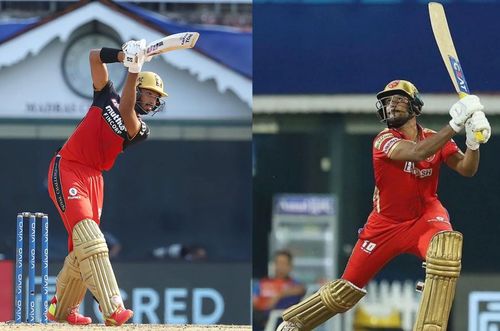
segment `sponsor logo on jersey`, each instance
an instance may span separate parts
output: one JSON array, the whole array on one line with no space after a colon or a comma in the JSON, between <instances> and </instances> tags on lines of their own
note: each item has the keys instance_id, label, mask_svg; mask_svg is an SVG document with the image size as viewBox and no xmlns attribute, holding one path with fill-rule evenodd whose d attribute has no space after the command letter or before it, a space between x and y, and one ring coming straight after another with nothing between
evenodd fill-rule
<instances>
[{"instance_id":1,"label":"sponsor logo on jersey","mask_svg":"<svg viewBox=\"0 0 500 331\"><path fill-rule=\"evenodd\" d=\"M81 197L82 196L78 195L78 190L76 188L72 187L68 190L69 195L68 198L68 200L73 199L80 199Z\"/></svg>"},{"instance_id":2,"label":"sponsor logo on jersey","mask_svg":"<svg viewBox=\"0 0 500 331\"><path fill-rule=\"evenodd\" d=\"M384 133L377 138L374 143L374 147L379 150L380 150L381 145L384 140L389 138L394 136L393 135L392 133Z\"/></svg>"},{"instance_id":3,"label":"sponsor logo on jersey","mask_svg":"<svg viewBox=\"0 0 500 331\"><path fill-rule=\"evenodd\" d=\"M119 104L115 98L112 98L111 101L115 107L115 108L119 109Z\"/></svg>"},{"instance_id":4,"label":"sponsor logo on jersey","mask_svg":"<svg viewBox=\"0 0 500 331\"><path fill-rule=\"evenodd\" d=\"M384 144L383 151L385 154L389 154L388 153L393 146L394 146L396 142L400 141L402 139L395 137L393 137L393 138L389 140Z\"/></svg>"},{"instance_id":5,"label":"sponsor logo on jersey","mask_svg":"<svg viewBox=\"0 0 500 331\"><path fill-rule=\"evenodd\" d=\"M404 169L403 167L404 172L411 173L413 173L414 167L414 162L408 161L406 163L405 161Z\"/></svg>"},{"instance_id":6,"label":"sponsor logo on jersey","mask_svg":"<svg viewBox=\"0 0 500 331\"><path fill-rule=\"evenodd\" d=\"M110 105L105 106L105 110L102 115L106 121L114 132L120 135L125 131L125 126L121 117Z\"/></svg>"},{"instance_id":7,"label":"sponsor logo on jersey","mask_svg":"<svg viewBox=\"0 0 500 331\"><path fill-rule=\"evenodd\" d=\"M54 192L59 208L64 212L66 208L66 207L62 191L61 184L60 176L59 165L61 159L59 155L55 159L54 166L53 168L51 178L52 176L52 183Z\"/></svg>"},{"instance_id":8,"label":"sponsor logo on jersey","mask_svg":"<svg viewBox=\"0 0 500 331\"><path fill-rule=\"evenodd\" d=\"M420 178L423 178L428 177L432 175L433 170L432 168L428 169L420 169L416 168L414 169L415 175L416 176Z\"/></svg>"},{"instance_id":9,"label":"sponsor logo on jersey","mask_svg":"<svg viewBox=\"0 0 500 331\"><path fill-rule=\"evenodd\" d=\"M145 123L141 120L140 119L141 125L141 129L140 127L139 135L141 135L141 136L145 134L147 130L147 127Z\"/></svg>"},{"instance_id":10,"label":"sponsor logo on jersey","mask_svg":"<svg viewBox=\"0 0 500 331\"><path fill-rule=\"evenodd\" d=\"M431 176L433 172L433 168L425 169L420 169L416 167L415 166L414 162L406 161L403 170L408 173L412 174L419 178L423 178Z\"/></svg>"}]
</instances>

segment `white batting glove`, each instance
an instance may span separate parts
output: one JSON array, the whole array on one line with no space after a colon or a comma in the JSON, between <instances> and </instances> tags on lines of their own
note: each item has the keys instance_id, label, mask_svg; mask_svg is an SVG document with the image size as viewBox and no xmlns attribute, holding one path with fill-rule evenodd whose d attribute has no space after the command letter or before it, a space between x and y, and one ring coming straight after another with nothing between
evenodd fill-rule
<instances>
[{"instance_id":1,"label":"white batting glove","mask_svg":"<svg viewBox=\"0 0 500 331\"><path fill-rule=\"evenodd\" d=\"M127 67L129 72L134 73L139 73L141 70L144 63L146 57L145 53L146 49L146 40L142 39L138 41L133 40L129 41L122 46L122 49L125 54L123 63L125 67Z\"/></svg>"},{"instance_id":2,"label":"white batting glove","mask_svg":"<svg viewBox=\"0 0 500 331\"><path fill-rule=\"evenodd\" d=\"M491 135L491 127L483 111L477 111L467 120L465 124L466 132L466 144L469 149L473 150L477 150L481 143L486 143L489 139ZM482 132L484 139L483 141L478 141L475 136L475 133L479 131Z\"/></svg>"},{"instance_id":3,"label":"white batting glove","mask_svg":"<svg viewBox=\"0 0 500 331\"><path fill-rule=\"evenodd\" d=\"M481 111L484 107L480 102L479 98L475 95L468 95L457 102L450 108L449 113L452 118L449 123L453 130L458 133L462 130L466 121L470 118L473 113L477 111Z\"/></svg>"}]
</instances>

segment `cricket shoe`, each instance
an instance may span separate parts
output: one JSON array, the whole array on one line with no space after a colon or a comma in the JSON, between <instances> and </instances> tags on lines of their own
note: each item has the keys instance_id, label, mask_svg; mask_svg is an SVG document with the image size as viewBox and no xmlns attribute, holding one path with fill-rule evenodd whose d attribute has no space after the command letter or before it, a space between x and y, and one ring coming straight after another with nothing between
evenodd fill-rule
<instances>
[{"instance_id":1,"label":"cricket shoe","mask_svg":"<svg viewBox=\"0 0 500 331\"><path fill-rule=\"evenodd\" d=\"M79 306L73 307L68 314L65 320L60 320L56 319L55 315L57 307L57 298L54 296L52 300L48 309L47 318L51 321L62 323L68 323L72 325L87 325L92 323L92 319L79 313L78 310Z\"/></svg>"},{"instance_id":2,"label":"cricket shoe","mask_svg":"<svg viewBox=\"0 0 500 331\"><path fill-rule=\"evenodd\" d=\"M278 327L276 331L306 331L306 330L300 323L289 321L283 321Z\"/></svg>"},{"instance_id":3,"label":"cricket shoe","mask_svg":"<svg viewBox=\"0 0 500 331\"><path fill-rule=\"evenodd\" d=\"M119 306L113 314L105 319L105 325L108 326L120 326L128 321L133 315L133 311L128 309L126 309L121 306Z\"/></svg>"}]
</instances>

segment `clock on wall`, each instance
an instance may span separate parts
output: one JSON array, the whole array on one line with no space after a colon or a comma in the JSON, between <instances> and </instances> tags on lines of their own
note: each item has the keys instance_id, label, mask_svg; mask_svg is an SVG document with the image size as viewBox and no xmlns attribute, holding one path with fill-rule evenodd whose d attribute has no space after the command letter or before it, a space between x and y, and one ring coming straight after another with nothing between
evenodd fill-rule
<instances>
[{"instance_id":1,"label":"clock on wall","mask_svg":"<svg viewBox=\"0 0 500 331\"><path fill-rule=\"evenodd\" d=\"M94 48L100 48L105 47L121 49L121 43L115 38L106 34L94 32L93 33L85 34L72 40L65 49L62 58L62 69L63 77L66 83L73 92L78 95L89 99L93 99L93 90L89 59L89 51ZM124 67L121 63L112 63L107 65L110 80L112 80L117 90L121 89L124 83L126 76L126 71Z\"/></svg>"}]
</instances>

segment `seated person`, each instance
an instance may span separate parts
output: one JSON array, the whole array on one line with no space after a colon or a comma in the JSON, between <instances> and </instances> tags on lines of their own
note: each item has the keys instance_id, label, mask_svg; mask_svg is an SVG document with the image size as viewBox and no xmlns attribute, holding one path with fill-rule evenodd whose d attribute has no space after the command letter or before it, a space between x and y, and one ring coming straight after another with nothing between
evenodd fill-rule
<instances>
[{"instance_id":1,"label":"seated person","mask_svg":"<svg viewBox=\"0 0 500 331\"><path fill-rule=\"evenodd\" d=\"M286 250L281 250L274 253L274 277L264 278L254 284L253 303L253 324L254 330L263 330L269 316L270 311L274 309L285 309L299 302L306 291L306 287L293 279L290 275L293 268L293 259L291 253Z\"/></svg>"}]
</instances>

